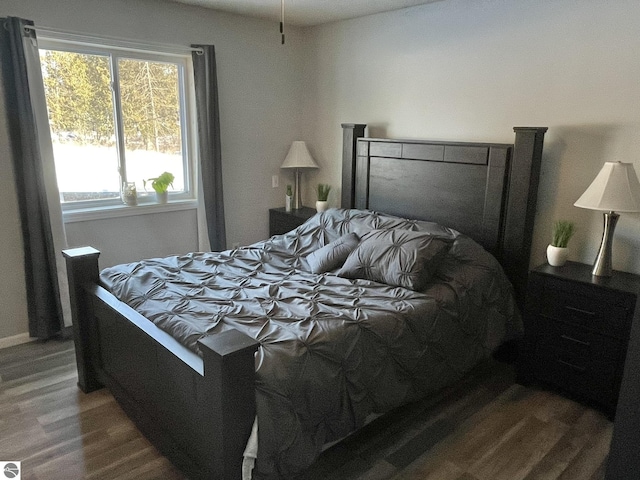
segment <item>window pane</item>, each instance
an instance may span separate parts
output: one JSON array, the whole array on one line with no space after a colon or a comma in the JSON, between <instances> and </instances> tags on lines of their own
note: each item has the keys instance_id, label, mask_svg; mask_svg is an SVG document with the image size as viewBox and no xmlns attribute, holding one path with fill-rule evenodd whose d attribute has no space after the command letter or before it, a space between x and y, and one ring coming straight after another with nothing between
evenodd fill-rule
<instances>
[{"instance_id":1,"label":"window pane","mask_svg":"<svg viewBox=\"0 0 640 480\"><path fill-rule=\"evenodd\" d=\"M110 78L109 56L86 54L49 50L40 50L40 55L58 183L62 202L69 202L119 197L120 184L115 136Z\"/></svg>"},{"instance_id":2,"label":"window pane","mask_svg":"<svg viewBox=\"0 0 640 480\"><path fill-rule=\"evenodd\" d=\"M145 61L132 59L118 59L118 66L125 145L126 173L127 181L136 182L138 193L145 191L144 180L157 177L166 171L171 173L176 177L169 192L181 192L185 190L184 167L182 152L182 138L178 65L170 63ZM147 181L146 190L152 192L150 182Z\"/></svg>"}]
</instances>

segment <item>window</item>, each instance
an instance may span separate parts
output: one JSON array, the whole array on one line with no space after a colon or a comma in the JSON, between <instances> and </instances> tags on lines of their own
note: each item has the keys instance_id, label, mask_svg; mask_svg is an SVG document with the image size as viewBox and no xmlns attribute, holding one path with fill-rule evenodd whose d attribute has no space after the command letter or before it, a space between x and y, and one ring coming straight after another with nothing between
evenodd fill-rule
<instances>
[{"instance_id":1,"label":"window","mask_svg":"<svg viewBox=\"0 0 640 480\"><path fill-rule=\"evenodd\" d=\"M139 204L156 202L151 181L166 171L174 175L174 181L168 192L170 200L194 199L190 142L185 73L190 65L190 57L183 55L124 51L114 48L46 40L39 40L41 63L58 184L63 211L92 209L97 210L122 205L121 192L125 182L135 183Z\"/></svg>"}]
</instances>

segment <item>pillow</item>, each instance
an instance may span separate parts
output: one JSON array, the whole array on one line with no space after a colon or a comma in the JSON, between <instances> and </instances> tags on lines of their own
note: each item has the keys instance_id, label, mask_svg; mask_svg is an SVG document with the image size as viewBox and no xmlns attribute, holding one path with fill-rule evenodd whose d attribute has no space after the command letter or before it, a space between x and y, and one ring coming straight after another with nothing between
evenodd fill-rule
<instances>
[{"instance_id":1,"label":"pillow","mask_svg":"<svg viewBox=\"0 0 640 480\"><path fill-rule=\"evenodd\" d=\"M311 272L317 274L326 272L334 269L342 265L348 256L357 246L359 242L358 234L352 233L343 236L308 255L306 259L311 269Z\"/></svg>"},{"instance_id":2,"label":"pillow","mask_svg":"<svg viewBox=\"0 0 640 480\"><path fill-rule=\"evenodd\" d=\"M374 230L364 235L356 249L348 256L338 275L347 278L355 279L360 278L419 291L423 290L448 248L448 243L427 233L400 229L391 230Z\"/></svg>"}]
</instances>

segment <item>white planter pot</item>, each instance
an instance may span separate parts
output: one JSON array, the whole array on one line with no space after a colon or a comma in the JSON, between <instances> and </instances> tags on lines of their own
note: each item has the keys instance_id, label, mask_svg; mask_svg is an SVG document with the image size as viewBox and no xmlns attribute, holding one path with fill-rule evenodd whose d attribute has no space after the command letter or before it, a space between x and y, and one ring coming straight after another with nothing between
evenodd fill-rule
<instances>
[{"instance_id":1,"label":"white planter pot","mask_svg":"<svg viewBox=\"0 0 640 480\"><path fill-rule=\"evenodd\" d=\"M164 191L166 192L159 193L161 192L156 192L156 195L157 203L163 204L167 203L168 199L168 192Z\"/></svg>"},{"instance_id":2,"label":"white planter pot","mask_svg":"<svg viewBox=\"0 0 640 480\"><path fill-rule=\"evenodd\" d=\"M547 248L547 257L549 265L556 267L563 266L567 260L568 256L568 248L557 247L550 245Z\"/></svg>"},{"instance_id":3,"label":"white planter pot","mask_svg":"<svg viewBox=\"0 0 640 480\"><path fill-rule=\"evenodd\" d=\"M316 201L316 208L317 212L323 212L327 210L328 208L328 201Z\"/></svg>"}]
</instances>

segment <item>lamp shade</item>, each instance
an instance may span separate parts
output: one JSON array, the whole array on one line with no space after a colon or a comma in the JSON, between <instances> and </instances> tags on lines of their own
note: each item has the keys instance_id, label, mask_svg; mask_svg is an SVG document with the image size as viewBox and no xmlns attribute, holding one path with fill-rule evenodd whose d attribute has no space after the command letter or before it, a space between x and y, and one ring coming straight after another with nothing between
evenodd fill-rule
<instances>
[{"instance_id":1,"label":"lamp shade","mask_svg":"<svg viewBox=\"0 0 640 480\"><path fill-rule=\"evenodd\" d=\"M640 184L632 164L619 162L606 162L592 183L574 204L577 207L602 211L633 212L640 212Z\"/></svg>"},{"instance_id":2,"label":"lamp shade","mask_svg":"<svg viewBox=\"0 0 640 480\"><path fill-rule=\"evenodd\" d=\"M287 155L280 168L319 168L310 154L304 141L294 141L291 146Z\"/></svg>"}]
</instances>

